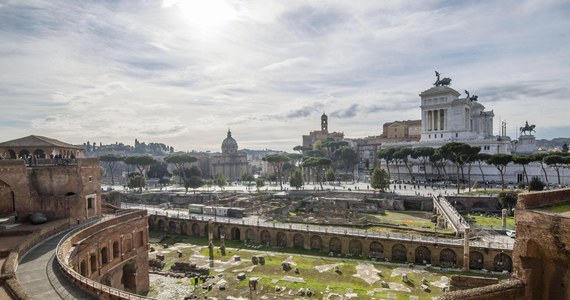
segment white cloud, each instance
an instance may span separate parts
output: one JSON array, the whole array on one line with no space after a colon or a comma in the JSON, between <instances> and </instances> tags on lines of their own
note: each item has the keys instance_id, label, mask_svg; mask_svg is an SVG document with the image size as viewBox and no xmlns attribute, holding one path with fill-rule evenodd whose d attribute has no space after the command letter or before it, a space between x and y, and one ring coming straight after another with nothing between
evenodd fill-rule
<instances>
[{"instance_id":1,"label":"white cloud","mask_svg":"<svg viewBox=\"0 0 570 300\"><path fill-rule=\"evenodd\" d=\"M538 134L560 132L565 125L564 107L570 79L570 49L567 35L569 6L566 1L538 1L462 2L438 1L322 1L318 2L292 1L215 1L228 12L226 19L195 22L200 19L187 20L201 7L191 7L192 12L181 10L179 1L151 2L112 1L104 2L59 0L55 1L12 1L0 6L0 102L4 118L0 122L0 141L31 134L41 134L74 143L95 140L106 142L142 140L168 143L178 149L218 150L229 126L241 147L290 149L301 142L301 135L319 128L319 115L329 113L331 129L352 137L380 134L382 122L419 118L419 94L433 83L434 69L453 79L452 86L459 91L467 90L480 96L479 101L503 120L507 120L513 128L527 120L537 125ZM203 7L205 13L215 11L215 6Z\"/></svg>"}]
</instances>

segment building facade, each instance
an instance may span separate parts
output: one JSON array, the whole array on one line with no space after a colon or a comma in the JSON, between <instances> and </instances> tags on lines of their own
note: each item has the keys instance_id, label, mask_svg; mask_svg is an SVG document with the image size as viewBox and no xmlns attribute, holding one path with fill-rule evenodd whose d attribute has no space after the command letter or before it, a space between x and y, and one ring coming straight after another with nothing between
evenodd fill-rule
<instances>
[{"instance_id":1,"label":"building facade","mask_svg":"<svg viewBox=\"0 0 570 300\"><path fill-rule=\"evenodd\" d=\"M233 138L230 130L228 130L226 139L223 140L221 147L222 153L220 154L215 154L208 158L209 171L209 175L214 177L221 173L226 179L233 180L239 180L243 174L249 172L249 166L247 160L247 155L238 151L238 146L237 141Z\"/></svg>"},{"instance_id":2,"label":"building facade","mask_svg":"<svg viewBox=\"0 0 570 300\"><path fill-rule=\"evenodd\" d=\"M67 218L73 223L101 216L101 194L100 179L101 173L98 158L71 158L72 154L81 157L82 153L78 148L53 139L31 136L24 138L2 143L0 152L7 153L35 153L33 159L18 159L12 158L0 159L0 215L7 214L14 214L22 218L34 213L43 213L48 219ZM40 149L45 156L49 153L56 153L57 157L50 159L40 155ZM49 145L44 144L46 140L51 141ZM54 148L56 152L49 152ZM38 140L41 144L35 144Z\"/></svg>"},{"instance_id":3,"label":"building facade","mask_svg":"<svg viewBox=\"0 0 570 300\"><path fill-rule=\"evenodd\" d=\"M316 131L312 131L307 135L302 135L302 146L306 148L312 148L314 144L318 141L324 140L330 138L340 141L344 139L344 133L335 132L329 133L328 128L328 117L324 112L321 118L321 130Z\"/></svg>"}]
</instances>

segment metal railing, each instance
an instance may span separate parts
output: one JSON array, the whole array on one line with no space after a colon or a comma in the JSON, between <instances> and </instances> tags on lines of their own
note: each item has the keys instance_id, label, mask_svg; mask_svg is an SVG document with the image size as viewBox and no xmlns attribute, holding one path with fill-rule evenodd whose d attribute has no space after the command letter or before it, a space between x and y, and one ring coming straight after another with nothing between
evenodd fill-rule
<instances>
[{"instance_id":1,"label":"metal railing","mask_svg":"<svg viewBox=\"0 0 570 300\"><path fill-rule=\"evenodd\" d=\"M261 228L273 229L296 230L316 234L334 234L357 237L385 239L406 241L435 243L443 245L463 245L464 239L457 239L428 236L424 235L407 233L374 232L363 229L333 226L315 225L288 223L281 223L264 221L259 219L255 221L238 218L223 217L211 215L191 214L179 211L174 212L166 210L157 206L144 205L139 205L127 203L121 205L126 208L132 208L145 209L151 215L165 216L171 218L202 221L206 222L210 220L218 223L251 226ZM506 250L512 250L514 245L510 243L500 242L470 241L470 246L481 247L488 247L493 249Z\"/></svg>"}]
</instances>

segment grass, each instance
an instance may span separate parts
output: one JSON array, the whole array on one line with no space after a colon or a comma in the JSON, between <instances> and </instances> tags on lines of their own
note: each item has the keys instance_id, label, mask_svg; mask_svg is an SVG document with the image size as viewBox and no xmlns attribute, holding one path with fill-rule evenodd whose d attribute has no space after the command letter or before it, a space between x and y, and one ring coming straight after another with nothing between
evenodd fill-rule
<instances>
[{"instance_id":1,"label":"grass","mask_svg":"<svg viewBox=\"0 0 570 300\"><path fill-rule=\"evenodd\" d=\"M305 255L311 251L306 251L301 255L294 253L280 253L288 248L276 249L269 247L258 250L230 247L231 241L226 242L226 256L222 256L218 249L219 243L215 241L215 260L228 261L235 255L239 255L242 261L240 265L230 267L218 273L210 272L217 277L212 283L222 278L228 282L228 289L220 291L216 286L210 291L199 288L195 290L201 299L205 296L223 299L229 296L249 298L248 279L240 281L236 279L237 271L253 266L250 257L263 255L265 259L265 265L256 265L252 272L246 273L247 278L258 277L260 280L258 290L258 297L266 296L270 299L292 299L299 298L295 293L301 288L311 287L314 293L313 299L322 299L329 292L337 293L343 295L350 289L359 296L355 299L369 299L370 297L387 298L388 294L395 294L397 299L408 299L411 294L423 299L431 299L442 294L441 289L433 285L430 292L421 291L421 281L424 277L432 283L440 280L442 276L457 274L506 278L500 275L463 272L459 271L447 271L431 270L426 273L417 273L410 269L406 271L410 280L408 284L403 283L400 276L391 276L393 271L397 268L406 268L403 264L373 263L375 271L382 274L380 281L370 284L356 276L359 263L372 263L368 261L360 261L344 258L334 258L322 256ZM192 238L170 234L161 243L176 243L184 241L193 245L189 248L179 248L184 253L181 259L174 250L164 254L168 269L175 261L192 261L191 255L197 251L204 256L208 257L207 238ZM385 291L368 294L372 289L379 288L381 280L403 284L412 292ZM335 272L333 268L320 273L315 266L340 264L340 272ZM282 269L282 262L292 255L293 269L286 271ZM305 283L300 283L282 280L284 276L299 277L304 279ZM191 284L191 280L181 279L174 284L179 285ZM278 293L274 291L276 286L287 288L287 293ZM160 292L152 286L148 296L156 296ZM151 245L157 249L162 249L162 244L155 243ZM164 235L164 233L151 232L151 237ZM295 266L300 270L299 275L294 272ZM288 291L293 291L293 295L289 296ZM275 250L270 252L262 250Z\"/></svg>"},{"instance_id":2,"label":"grass","mask_svg":"<svg viewBox=\"0 0 570 300\"><path fill-rule=\"evenodd\" d=\"M428 234L433 234L436 227L435 223L431 222L432 213L424 211L385 211L385 214L362 214L359 216L365 217L372 223L376 222L400 227L398 229L379 226L368 227L368 230L374 232L393 232L410 231L407 229L413 229L417 231L422 231ZM437 228L437 231L441 233L452 232L452 229L447 229Z\"/></svg>"},{"instance_id":3,"label":"grass","mask_svg":"<svg viewBox=\"0 0 570 300\"><path fill-rule=\"evenodd\" d=\"M464 215L470 224L478 227L498 229L502 229L502 221L501 217L492 217L490 216L486 217L479 214L467 214ZM513 216L508 216L506 222L506 229L514 229L515 225L515 220Z\"/></svg>"},{"instance_id":4,"label":"grass","mask_svg":"<svg viewBox=\"0 0 570 300\"><path fill-rule=\"evenodd\" d=\"M559 203L548 207L542 208L545 210L549 212L560 213L562 213L570 211L570 203L566 202L567 203Z\"/></svg>"}]
</instances>

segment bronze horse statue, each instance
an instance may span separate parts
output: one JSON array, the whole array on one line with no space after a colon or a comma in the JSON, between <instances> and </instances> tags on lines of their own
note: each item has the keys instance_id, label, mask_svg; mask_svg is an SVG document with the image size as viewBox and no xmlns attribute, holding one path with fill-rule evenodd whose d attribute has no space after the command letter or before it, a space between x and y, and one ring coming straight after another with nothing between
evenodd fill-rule
<instances>
[{"instance_id":1,"label":"bronze horse statue","mask_svg":"<svg viewBox=\"0 0 570 300\"><path fill-rule=\"evenodd\" d=\"M520 126L520 131L521 135L527 135L526 133L528 132L529 135L533 133L531 132L536 132L535 129L536 125L529 125L527 120L525 123L525 126L521 127Z\"/></svg>"},{"instance_id":2,"label":"bronze horse statue","mask_svg":"<svg viewBox=\"0 0 570 300\"><path fill-rule=\"evenodd\" d=\"M436 78L437 78L434 84L434 86L448 86L451 84L451 80L450 78L446 78L440 79L440 73L436 71L435 70Z\"/></svg>"}]
</instances>

